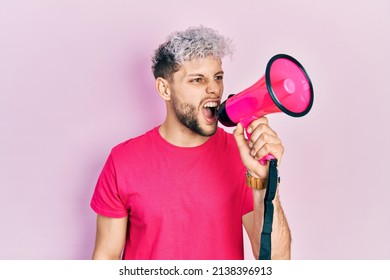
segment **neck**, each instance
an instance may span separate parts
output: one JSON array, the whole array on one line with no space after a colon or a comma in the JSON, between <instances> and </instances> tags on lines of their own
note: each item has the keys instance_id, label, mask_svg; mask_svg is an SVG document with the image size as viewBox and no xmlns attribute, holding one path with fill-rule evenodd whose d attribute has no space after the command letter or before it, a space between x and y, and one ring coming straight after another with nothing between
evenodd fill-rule
<instances>
[{"instance_id":1,"label":"neck","mask_svg":"<svg viewBox=\"0 0 390 280\"><path fill-rule=\"evenodd\" d=\"M175 122L174 120L170 121L168 117L160 127L159 130L160 135L167 141L172 144L176 146L183 147L195 147L201 145L207 141L209 137L202 136L195 133L176 120Z\"/></svg>"}]
</instances>

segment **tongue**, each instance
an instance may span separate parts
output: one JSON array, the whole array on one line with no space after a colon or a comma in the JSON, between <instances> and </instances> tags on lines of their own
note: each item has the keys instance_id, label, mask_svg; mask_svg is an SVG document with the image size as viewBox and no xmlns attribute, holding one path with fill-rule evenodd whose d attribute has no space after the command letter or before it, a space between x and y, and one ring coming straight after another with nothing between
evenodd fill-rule
<instances>
[{"instance_id":1,"label":"tongue","mask_svg":"<svg viewBox=\"0 0 390 280\"><path fill-rule=\"evenodd\" d=\"M210 108L206 107L207 108L203 108L202 111L205 117L210 118L214 117L213 116L212 110Z\"/></svg>"}]
</instances>

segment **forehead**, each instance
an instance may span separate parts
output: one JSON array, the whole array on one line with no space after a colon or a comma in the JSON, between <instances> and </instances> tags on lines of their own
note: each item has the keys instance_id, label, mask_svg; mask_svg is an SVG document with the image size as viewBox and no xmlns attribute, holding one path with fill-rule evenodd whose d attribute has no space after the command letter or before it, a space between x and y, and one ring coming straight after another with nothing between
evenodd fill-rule
<instances>
[{"instance_id":1,"label":"forehead","mask_svg":"<svg viewBox=\"0 0 390 280\"><path fill-rule=\"evenodd\" d=\"M174 75L178 74L178 76L184 76L196 74L207 75L214 75L217 73L222 71L222 62L220 58L210 56L205 58L200 58L187 61L184 61L181 65L179 69Z\"/></svg>"}]
</instances>

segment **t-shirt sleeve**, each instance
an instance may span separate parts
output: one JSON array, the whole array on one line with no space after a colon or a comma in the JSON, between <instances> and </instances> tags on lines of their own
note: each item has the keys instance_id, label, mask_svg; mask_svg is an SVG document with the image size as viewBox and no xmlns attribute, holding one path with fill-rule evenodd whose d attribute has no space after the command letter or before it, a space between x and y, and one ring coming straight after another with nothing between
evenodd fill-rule
<instances>
[{"instance_id":1,"label":"t-shirt sleeve","mask_svg":"<svg viewBox=\"0 0 390 280\"><path fill-rule=\"evenodd\" d=\"M125 206L120 197L118 189L117 179L115 167L112 155L110 155L107 160L100 175L96 185L91 201L90 206L97 214L109 217L116 218L121 218L127 216L128 212Z\"/></svg>"}]
</instances>

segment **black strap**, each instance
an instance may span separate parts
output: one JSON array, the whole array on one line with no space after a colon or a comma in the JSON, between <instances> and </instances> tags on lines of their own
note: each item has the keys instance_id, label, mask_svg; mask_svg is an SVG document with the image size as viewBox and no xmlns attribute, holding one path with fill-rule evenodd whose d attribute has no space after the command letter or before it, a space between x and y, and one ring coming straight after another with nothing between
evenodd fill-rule
<instances>
[{"instance_id":1,"label":"black strap","mask_svg":"<svg viewBox=\"0 0 390 280\"><path fill-rule=\"evenodd\" d=\"M275 197L278 181L277 159L272 159L269 164L269 168L268 181L266 192L264 200L264 218L263 227L260 240L260 245L259 260L271 260L271 239L272 227L274 211L274 206L272 202Z\"/></svg>"}]
</instances>

